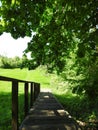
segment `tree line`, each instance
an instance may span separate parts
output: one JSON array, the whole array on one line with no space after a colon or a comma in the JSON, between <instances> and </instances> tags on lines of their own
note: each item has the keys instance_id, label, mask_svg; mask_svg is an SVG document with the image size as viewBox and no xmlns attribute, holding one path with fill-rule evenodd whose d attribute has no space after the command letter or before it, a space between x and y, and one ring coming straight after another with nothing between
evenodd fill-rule
<instances>
[{"instance_id":1,"label":"tree line","mask_svg":"<svg viewBox=\"0 0 98 130\"><path fill-rule=\"evenodd\" d=\"M21 68L21 69L25 67L26 67L27 62L27 58L28 57L24 56L21 58L17 56L16 56L12 58L8 58L10 57L0 55L0 68L9 69L17 68Z\"/></svg>"}]
</instances>

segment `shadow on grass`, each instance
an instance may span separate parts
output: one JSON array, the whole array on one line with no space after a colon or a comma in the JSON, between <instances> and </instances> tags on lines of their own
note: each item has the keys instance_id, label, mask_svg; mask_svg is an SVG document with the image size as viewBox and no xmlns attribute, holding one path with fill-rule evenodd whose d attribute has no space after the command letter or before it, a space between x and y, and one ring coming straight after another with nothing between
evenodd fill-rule
<instances>
[{"instance_id":1,"label":"shadow on grass","mask_svg":"<svg viewBox=\"0 0 98 130\"><path fill-rule=\"evenodd\" d=\"M0 130L11 130L11 126L12 116L12 102L10 101L12 101L11 97L11 93L6 93L2 92L4 93L0 93ZM24 95L23 94L19 94L18 98L19 102L19 113L18 117L19 121L19 125L21 123L24 117Z\"/></svg>"},{"instance_id":2,"label":"shadow on grass","mask_svg":"<svg viewBox=\"0 0 98 130\"><path fill-rule=\"evenodd\" d=\"M6 129L10 130L11 128L11 93L2 93L4 92L0 93L0 130L6 130Z\"/></svg>"}]
</instances>

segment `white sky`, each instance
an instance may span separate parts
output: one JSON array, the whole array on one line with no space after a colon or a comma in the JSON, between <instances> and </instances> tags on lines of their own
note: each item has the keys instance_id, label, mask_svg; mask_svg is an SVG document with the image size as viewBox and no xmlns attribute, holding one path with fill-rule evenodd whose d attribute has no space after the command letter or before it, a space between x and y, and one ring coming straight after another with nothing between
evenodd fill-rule
<instances>
[{"instance_id":1,"label":"white sky","mask_svg":"<svg viewBox=\"0 0 98 130\"><path fill-rule=\"evenodd\" d=\"M23 53L23 52L26 48L27 47L27 43L29 42L31 38L30 37L20 38L16 40L12 38L10 34L8 33L2 33L4 34L0 36L0 54L8 57L13 57L17 56L22 57Z\"/></svg>"}]
</instances>

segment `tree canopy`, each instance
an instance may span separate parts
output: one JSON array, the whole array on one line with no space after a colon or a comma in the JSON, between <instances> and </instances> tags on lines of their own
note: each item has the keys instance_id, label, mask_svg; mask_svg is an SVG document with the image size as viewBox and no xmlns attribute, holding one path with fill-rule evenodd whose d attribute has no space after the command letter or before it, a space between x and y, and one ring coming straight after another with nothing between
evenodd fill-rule
<instances>
[{"instance_id":1,"label":"tree canopy","mask_svg":"<svg viewBox=\"0 0 98 130\"><path fill-rule=\"evenodd\" d=\"M78 65L78 71L83 72L89 68L88 64L95 63L98 52L98 0L1 0L0 7L0 35L4 32L10 32L13 37L16 38L28 36L32 36L32 39L28 44L28 46L25 52L31 52L31 55L32 59L29 64L32 68L36 67L40 65L47 65L47 69L55 70L59 73L64 71L66 65L68 65L68 59L74 60L75 65L72 66ZM35 34L33 37L31 32L35 32ZM80 58L85 58L81 61ZM84 90L83 85L82 86L82 90ZM71 66L70 70L73 67ZM79 68L81 65L81 69ZM82 67L85 66L84 68Z\"/></svg>"},{"instance_id":2,"label":"tree canopy","mask_svg":"<svg viewBox=\"0 0 98 130\"><path fill-rule=\"evenodd\" d=\"M0 31L1 35L4 31L6 32L10 32L14 38L22 37L27 36L31 36L32 32L36 32L36 34L28 45L26 52L30 51L33 59L33 61L36 65L35 66L39 65L40 64L46 64L53 68L58 68L59 71L62 70L66 63L65 62L64 57L66 57L67 53L69 53L70 48L74 48L75 38L77 38L79 42L78 43L78 49L77 53L79 57L84 57L87 50L90 54L94 54L95 48L96 45L97 47L98 40L97 36L98 32L98 0L87 0L89 1L84 0L80 1L81 0L61 0L40 0L23 0L25 1L19 0L1 0L0 9Z\"/></svg>"}]
</instances>

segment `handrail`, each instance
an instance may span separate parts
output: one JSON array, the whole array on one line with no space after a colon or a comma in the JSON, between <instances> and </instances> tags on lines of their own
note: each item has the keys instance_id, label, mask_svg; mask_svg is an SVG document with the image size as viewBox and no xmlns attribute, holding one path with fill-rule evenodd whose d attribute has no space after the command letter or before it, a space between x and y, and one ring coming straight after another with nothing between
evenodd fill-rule
<instances>
[{"instance_id":1,"label":"handrail","mask_svg":"<svg viewBox=\"0 0 98 130\"><path fill-rule=\"evenodd\" d=\"M32 81L21 80L19 79L13 78L2 76L0 76L0 80L5 81L12 81L25 82L32 83ZM33 83L35 83L34 81Z\"/></svg>"},{"instance_id":2,"label":"handrail","mask_svg":"<svg viewBox=\"0 0 98 130\"><path fill-rule=\"evenodd\" d=\"M0 81L7 81L12 82L12 130L17 130L19 129L18 122L18 91L19 83L24 83L24 96L25 94L24 99L25 99L24 104L24 110L25 116L27 115L29 106L28 91L30 85L30 107L32 106L34 101L35 101L40 91L40 84L35 82L23 80L15 79L16 78L11 78L3 76L0 76Z\"/></svg>"}]
</instances>

